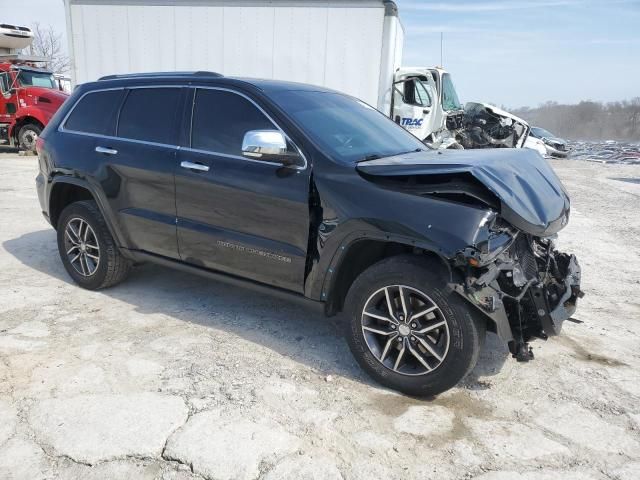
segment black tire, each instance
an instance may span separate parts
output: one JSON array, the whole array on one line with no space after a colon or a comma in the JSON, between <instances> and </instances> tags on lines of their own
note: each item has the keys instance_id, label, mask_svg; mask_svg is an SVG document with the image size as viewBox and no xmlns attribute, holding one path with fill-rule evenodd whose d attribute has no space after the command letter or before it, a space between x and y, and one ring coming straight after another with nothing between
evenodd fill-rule
<instances>
[{"instance_id":1,"label":"black tire","mask_svg":"<svg viewBox=\"0 0 640 480\"><path fill-rule=\"evenodd\" d=\"M36 141L38 137L42 132L42 128L40 125L33 123L29 123L22 126L19 131L18 136L18 142L21 149L28 151L34 152L36 148Z\"/></svg>"},{"instance_id":2,"label":"black tire","mask_svg":"<svg viewBox=\"0 0 640 480\"><path fill-rule=\"evenodd\" d=\"M64 266L68 273L77 284L86 289L95 290L106 288L121 282L127 277L131 269L131 262L121 254L111 235L102 215L94 201L80 201L68 205L62 212L59 218L57 228L57 240L59 253ZM77 261L72 264L68 251L69 247L73 245L71 238L73 235L67 233L67 228L71 223L71 228L75 225L83 225L82 221L90 226L88 239L83 244L83 249L95 255L96 251L87 248L95 238L98 248L98 261L89 260L89 264L85 256L85 264ZM86 275L80 272L80 266L83 271L87 267ZM72 253L74 257L76 252L80 252L80 247ZM95 266L95 271L91 271Z\"/></svg>"},{"instance_id":3,"label":"black tire","mask_svg":"<svg viewBox=\"0 0 640 480\"><path fill-rule=\"evenodd\" d=\"M454 292L447 288L445 279L436 274L432 264L418 256L403 255L389 258L376 263L358 276L352 285L345 300L345 310L347 317L346 335L351 351L362 368L375 380L385 386L413 396L433 396L452 388L472 370L477 361L486 331L486 322ZM400 321L395 328L389 321L389 329L399 329L395 337L378 336L367 331L366 339L363 323L371 321L371 317L363 315L365 306L369 309L379 292L385 288L391 286L404 286L404 294L417 295L407 300L409 312L413 308L424 311L424 306L435 305L440 309L421 317L424 321L417 321L418 327L402 338L399 332ZM371 338L382 339L381 344L374 346L388 364L389 357L384 354L398 356L402 345L407 345L405 353L411 350L419 354L434 369L428 370L417 362L415 354L404 358L399 370L405 369L404 373L393 370L395 363L391 366L382 363L367 344L368 337L370 343L377 343ZM423 347L416 349L420 341L414 336L414 332L434 346L430 339L426 339L424 335L436 335L438 342L447 347L440 351L441 361ZM426 334L418 334L422 326L441 324L439 329ZM382 348L390 337L398 341L398 345L387 350ZM421 305L418 293L425 295L433 303ZM403 318L402 310L396 310L394 321ZM388 322L372 319L384 326ZM383 298L380 305L389 306ZM406 322L407 327L415 322ZM402 295L402 290L398 289L398 295Z\"/></svg>"}]
</instances>

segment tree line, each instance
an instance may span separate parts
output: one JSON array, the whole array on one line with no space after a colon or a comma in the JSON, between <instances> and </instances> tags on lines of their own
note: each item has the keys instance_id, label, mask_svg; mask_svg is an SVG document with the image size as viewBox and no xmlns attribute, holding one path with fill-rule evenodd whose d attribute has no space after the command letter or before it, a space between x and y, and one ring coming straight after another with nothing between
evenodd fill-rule
<instances>
[{"instance_id":1,"label":"tree line","mask_svg":"<svg viewBox=\"0 0 640 480\"><path fill-rule=\"evenodd\" d=\"M572 140L611 140L635 142L640 141L640 97L636 97L630 100L606 103L586 101L571 105L560 104L556 102L547 102L536 108L525 107L511 111L516 115L524 119L533 126L538 126L546 129L560 137Z\"/></svg>"}]
</instances>

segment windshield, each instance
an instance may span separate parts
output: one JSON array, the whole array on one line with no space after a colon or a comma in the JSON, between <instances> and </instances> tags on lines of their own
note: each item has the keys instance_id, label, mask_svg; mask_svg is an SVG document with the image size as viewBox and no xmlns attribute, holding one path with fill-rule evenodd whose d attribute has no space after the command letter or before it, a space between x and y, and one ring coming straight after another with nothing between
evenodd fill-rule
<instances>
[{"instance_id":1,"label":"windshield","mask_svg":"<svg viewBox=\"0 0 640 480\"><path fill-rule=\"evenodd\" d=\"M539 138L546 137L553 138L554 136L553 134L546 130L542 128L538 127L532 127L531 130L534 136Z\"/></svg>"},{"instance_id":2,"label":"windshield","mask_svg":"<svg viewBox=\"0 0 640 480\"><path fill-rule=\"evenodd\" d=\"M48 88L55 89L56 87L55 81L52 73L48 72L40 72L28 70L24 70L20 69L18 75L18 81L21 86L31 86Z\"/></svg>"},{"instance_id":3,"label":"windshield","mask_svg":"<svg viewBox=\"0 0 640 480\"><path fill-rule=\"evenodd\" d=\"M452 81L450 74L444 73L442 76L442 84L443 92L442 101L443 109L446 111L460 110L463 109Z\"/></svg>"},{"instance_id":4,"label":"windshield","mask_svg":"<svg viewBox=\"0 0 640 480\"><path fill-rule=\"evenodd\" d=\"M302 91L283 91L272 95L273 100L288 113L308 136L323 150L333 158L343 163L352 164L366 159L386 157L427 148L415 137L373 108L358 100L344 95L328 92Z\"/></svg>"}]
</instances>

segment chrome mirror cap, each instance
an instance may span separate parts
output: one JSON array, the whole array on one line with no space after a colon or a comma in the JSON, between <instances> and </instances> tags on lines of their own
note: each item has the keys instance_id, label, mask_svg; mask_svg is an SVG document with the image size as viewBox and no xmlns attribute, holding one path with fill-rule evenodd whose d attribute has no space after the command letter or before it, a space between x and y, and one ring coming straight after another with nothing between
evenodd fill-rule
<instances>
[{"instance_id":1,"label":"chrome mirror cap","mask_svg":"<svg viewBox=\"0 0 640 480\"><path fill-rule=\"evenodd\" d=\"M252 158L260 158L274 156L283 156L287 154L287 145L285 137L282 132L275 130L253 130L245 133L242 144L242 152L244 156Z\"/></svg>"}]
</instances>

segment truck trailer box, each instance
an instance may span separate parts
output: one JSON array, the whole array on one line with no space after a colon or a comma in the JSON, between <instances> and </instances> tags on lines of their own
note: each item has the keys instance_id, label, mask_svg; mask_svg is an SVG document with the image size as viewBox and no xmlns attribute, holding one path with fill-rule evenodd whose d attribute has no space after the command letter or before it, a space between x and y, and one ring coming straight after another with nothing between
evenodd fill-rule
<instances>
[{"instance_id":1,"label":"truck trailer box","mask_svg":"<svg viewBox=\"0 0 640 480\"><path fill-rule=\"evenodd\" d=\"M263 1L249 0L65 0L69 47L72 60L72 80L74 84L92 81L109 74L161 71L215 71L227 76L242 76L293 81L323 86L350 94L389 114L394 73L401 63L404 32L394 3L387 0L267 0Z\"/></svg>"}]
</instances>

